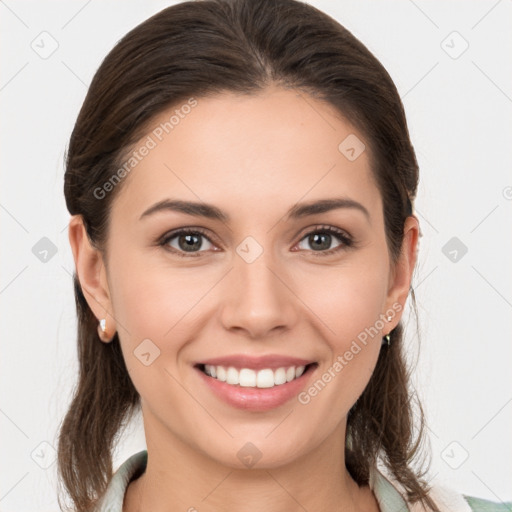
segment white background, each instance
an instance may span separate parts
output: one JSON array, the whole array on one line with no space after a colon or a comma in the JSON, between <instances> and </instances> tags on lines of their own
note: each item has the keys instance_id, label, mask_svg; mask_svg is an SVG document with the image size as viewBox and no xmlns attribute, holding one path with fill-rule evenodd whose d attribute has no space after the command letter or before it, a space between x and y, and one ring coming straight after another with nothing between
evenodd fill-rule
<instances>
[{"instance_id":1,"label":"white background","mask_svg":"<svg viewBox=\"0 0 512 512\"><path fill-rule=\"evenodd\" d=\"M421 170L421 181L416 207L423 233L420 243L420 259L414 279L420 314L421 348L414 381L426 409L432 453L431 478L463 493L499 501L512 499L512 388L511 384L512 258L512 194L511 155L512 117L511 0L473 1L309 1L341 22L377 56L392 76L403 99ZM0 511L57 511L55 447L58 425L65 413L76 376L75 310L71 277L74 267L67 237L68 214L63 197L64 150L94 71L116 42L131 28L173 2L49 1L25 2L6 0L0 2L0 32L1 180L0 189L1 255L0 296L1 316L0 419L1 436ZM126 432L115 458L115 467L145 446L140 423ZM43 236L54 242L58 252L44 264L31 250ZM452 237L457 237L469 250L454 263L441 250ZM45 37L47 49L52 41L44 30L59 44L55 52L44 60L31 48ZM409 329L410 347L418 344L413 327Z\"/></svg>"}]
</instances>

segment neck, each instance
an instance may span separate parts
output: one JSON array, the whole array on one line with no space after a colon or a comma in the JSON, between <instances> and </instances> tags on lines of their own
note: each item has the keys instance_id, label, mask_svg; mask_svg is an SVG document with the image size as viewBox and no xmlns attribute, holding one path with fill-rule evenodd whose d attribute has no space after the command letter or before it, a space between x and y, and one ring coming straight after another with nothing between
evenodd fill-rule
<instances>
[{"instance_id":1,"label":"neck","mask_svg":"<svg viewBox=\"0 0 512 512\"><path fill-rule=\"evenodd\" d=\"M161 435L151 437L146 429L148 460L145 472L140 477L129 484L123 506L123 512L141 512L148 510L155 512L168 512L172 510L215 512L226 510L236 510L240 512L263 510L274 512L302 512L306 510L321 510L325 512L379 512L377 501L368 486L359 487L345 468L344 451L345 425L341 425L314 450L286 464L264 469L238 469L221 464L167 432L167 443L152 444L150 439L162 439Z\"/></svg>"}]
</instances>

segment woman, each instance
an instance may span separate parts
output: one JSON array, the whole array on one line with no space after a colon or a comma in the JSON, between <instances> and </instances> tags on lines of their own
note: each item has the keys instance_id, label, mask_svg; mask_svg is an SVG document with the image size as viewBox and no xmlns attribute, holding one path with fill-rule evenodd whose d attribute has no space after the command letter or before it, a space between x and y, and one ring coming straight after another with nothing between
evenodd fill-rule
<instances>
[{"instance_id":1,"label":"woman","mask_svg":"<svg viewBox=\"0 0 512 512\"><path fill-rule=\"evenodd\" d=\"M79 384L60 431L58 460L61 478L77 511L250 510L400 511L405 510L499 510L501 506L428 485L414 466L422 440L423 419L421 406L413 407L404 358L401 321L417 256L419 223L412 210L418 182L418 168L399 95L389 75L371 53L336 21L309 5L292 0L213 0L183 3L167 8L132 30L110 52L95 75L69 143L64 193L71 216L69 236L76 267L74 280L78 314ZM112 475L112 452L120 430L138 409L142 412L147 449L131 457ZM419 435L412 431L417 414Z\"/></svg>"}]
</instances>

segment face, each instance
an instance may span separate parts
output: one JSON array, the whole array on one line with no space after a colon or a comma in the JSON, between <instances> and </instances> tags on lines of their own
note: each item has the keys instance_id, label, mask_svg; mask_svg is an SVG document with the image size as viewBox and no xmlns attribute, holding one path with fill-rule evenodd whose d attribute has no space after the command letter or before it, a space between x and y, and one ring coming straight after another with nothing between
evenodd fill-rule
<instances>
[{"instance_id":1,"label":"face","mask_svg":"<svg viewBox=\"0 0 512 512\"><path fill-rule=\"evenodd\" d=\"M385 235L382 200L370 169L368 149L354 159L351 152L338 146L349 136L364 142L366 137L335 113L332 107L295 90L271 89L254 96L240 96L229 93L198 100L194 107L181 109L179 105L163 113L133 149L145 154L124 179L112 207L107 245L106 268L102 272L108 321L117 328L128 372L141 398L148 447L176 442L229 467L243 467L246 455L260 457L259 466L268 468L288 463L335 439L343 446L347 413L368 383L380 352L382 336L397 325L409 286L411 264L396 268L389 259ZM162 128L177 108L180 112L168 134ZM192 202L200 206L172 207L170 201Z\"/></svg>"}]
</instances>

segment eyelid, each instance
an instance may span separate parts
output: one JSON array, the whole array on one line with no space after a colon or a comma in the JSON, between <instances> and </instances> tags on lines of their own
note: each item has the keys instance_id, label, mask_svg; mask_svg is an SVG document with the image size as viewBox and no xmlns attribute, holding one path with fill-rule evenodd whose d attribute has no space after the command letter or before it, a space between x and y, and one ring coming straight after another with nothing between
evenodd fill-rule
<instances>
[{"instance_id":1,"label":"eyelid","mask_svg":"<svg viewBox=\"0 0 512 512\"><path fill-rule=\"evenodd\" d=\"M304 237L317 232L327 232L335 234L341 237L344 237L352 241L353 239L352 235L345 230L331 225L325 224L314 224L303 229L301 237L299 241L301 241Z\"/></svg>"},{"instance_id":2,"label":"eyelid","mask_svg":"<svg viewBox=\"0 0 512 512\"><path fill-rule=\"evenodd\" d=\"M165 242L174 237L183 233L190 234L200 234L207 238L211 243L215 243L211 240L209 232L206 229L198 227L191 226L189 227L178 228L169 231L162 235L158 240L158 242Z\"/></svg>"}]
</instances>

